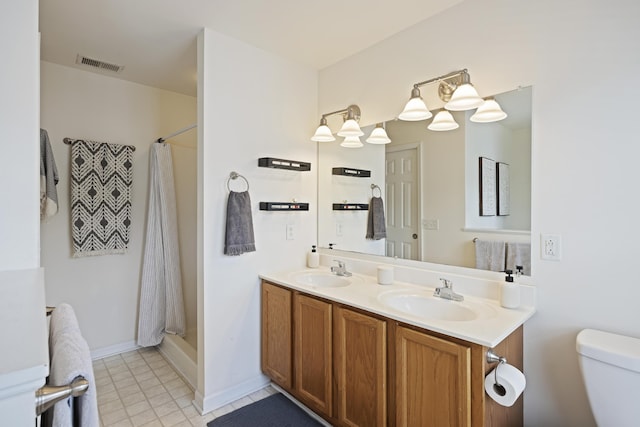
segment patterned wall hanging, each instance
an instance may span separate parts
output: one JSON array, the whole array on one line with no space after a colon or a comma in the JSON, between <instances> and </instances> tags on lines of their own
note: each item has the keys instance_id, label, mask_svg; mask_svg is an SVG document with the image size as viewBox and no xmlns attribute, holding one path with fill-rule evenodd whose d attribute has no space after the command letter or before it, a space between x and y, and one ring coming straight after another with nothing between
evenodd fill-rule
<instances>
[{"instance_id":1,"label":"patterned wall hanging","mask_svg":"<svg viewBox=\"0 0 640 427\"><path fill-rule=\"evenodd\" d=\"M126 253L129 243L131 215L132 154L136 147L83 140L74 140L71 145L71 204L71 220L73 247L73 256L78 257Z\"/></svg>"}]
</instances>

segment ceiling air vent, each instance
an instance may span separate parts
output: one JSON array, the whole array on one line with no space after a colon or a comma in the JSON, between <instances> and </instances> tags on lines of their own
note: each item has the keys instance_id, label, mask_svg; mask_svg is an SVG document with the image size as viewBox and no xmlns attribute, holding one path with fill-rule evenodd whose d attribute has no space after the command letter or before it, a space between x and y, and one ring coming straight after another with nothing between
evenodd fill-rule
<instances>
[{"instance_id":1,"label":"ceiling air vent","mask_svg":"<svg viewBox=\"0 0 640 427\"><path fill-rule=\"evenodd\" d=\"M122 66L94 59L81 55L77 55L76 63L98 69L105 70L118 73L124 69L124 66Z\"/></svg>"}]
</instances>

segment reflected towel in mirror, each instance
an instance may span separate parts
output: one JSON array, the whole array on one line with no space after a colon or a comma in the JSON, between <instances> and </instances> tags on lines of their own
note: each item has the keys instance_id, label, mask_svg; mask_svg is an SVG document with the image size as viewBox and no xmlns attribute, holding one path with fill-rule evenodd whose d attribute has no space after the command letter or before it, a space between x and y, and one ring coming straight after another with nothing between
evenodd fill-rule
<instances>
[{"instance_id":1,"label":"reflected towel in mirror","mask_svg":"<svg viewBox=\"0 0 640 427\"><path fill-rule=\"evenodd\" d=\"M506 249L506 245L504 241L490 241L477 239L475 242L476 268L493 271L505 271Z\"/></svg>"},{"instance_id":2,"label":"reflected towel in mirror","mask_svg":"<svg viewBox=\"0 0 640 427\"><path fill-rule=\"evenodd\" d=\"M516 266L523 266L523 275L531 276L531 245L528 243L506 243L506 268L516 272Z\"/></svg>"},{"instance_id":3,"label":"reflected towel in mirror","mask_svg":"<svg viewBox=\"0 0 640 427\"><path fill-rule=\"evenodd\" d=\"M371 199L368 215L366 238L373 240L378 240L386 238L386 229L384 211L384 206L382 198L373 196Z\"/></svg>"}]
</instances>

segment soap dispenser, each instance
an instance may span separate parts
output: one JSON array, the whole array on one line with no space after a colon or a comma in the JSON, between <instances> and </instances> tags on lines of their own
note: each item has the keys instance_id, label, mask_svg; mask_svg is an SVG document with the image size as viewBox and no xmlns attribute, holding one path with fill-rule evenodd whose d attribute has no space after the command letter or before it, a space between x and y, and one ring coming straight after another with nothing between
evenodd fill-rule
<instances>
[{"instance_id":1,"label":"soap dispenser","mask_svg":"<svg viewBox=\"0 0 640 427\"><path fill-rule=\"evenodd\" d=\"M513 271L508 269L504 271L507 274L505 278L505 282L501 285L500 290L500 303L502 307L511 309L518 308L520 304L520 289L518 285L514 283L514 279L512 275Z\"/></svg>"},{"instance_id":2,"label":"soap dispenser","mask_svg":"<svg viewBox=\"0 0 640 427\"><path fill-rule=\"evenodd\" d=\"M318 268L319 266L319 255L316 250L316 245L312 245L312 249L311 250L307 255L307 267L312 268Z\"/></svg>"}]
</instances>

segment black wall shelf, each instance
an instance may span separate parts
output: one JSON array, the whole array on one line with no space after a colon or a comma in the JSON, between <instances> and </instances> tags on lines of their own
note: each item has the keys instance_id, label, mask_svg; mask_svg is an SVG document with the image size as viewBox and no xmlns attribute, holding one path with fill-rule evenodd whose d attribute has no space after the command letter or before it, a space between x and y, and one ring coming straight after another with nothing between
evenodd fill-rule
<instances>
[{"instance_id":1,"label":"black wall shelf","mask_svg":"<svg viewBox=\"0 0 640 427\"><path fill-rule=\"evenodd\" d=\"M291 160L281 159L269 157L258 158L258 166L263 167L281 169L300 171L310 171L311 167L311 163Z\"/></svg>"},{"instance_id":2,"label":"black wall shelf","mask_svg":"<svg viewBox=\"0 0 640 427\"><path fill-rule=\"evenodd\" d=\"M309 203L287 202L260 202L259 205L260 210L267 211L309 211Z\"/></svg>"},{"instance_id":3,"label":"black wall shelf","mask_svg":"<svg viewBox=\"0 0 640 427\"><path fill-rule=\"evenodd\" d=\"M367 177L371 177L371 170L365 170L352 168L342 167L336 167L332 169L332 174L335 175L349 176L366 178Z\"/></svg>"},{"instance_id":4,"label":"black wall shelf","mask_svg":"<svg viewBox=\"0 0 640 427\"><path fill-rule=\"evenodd\" d=\"M334 203L332 206L334 211L338 210L339 211L349 211L364 210L368 210L370 205L366 204L350 203Z\"/></svg>"}]
</instances>

